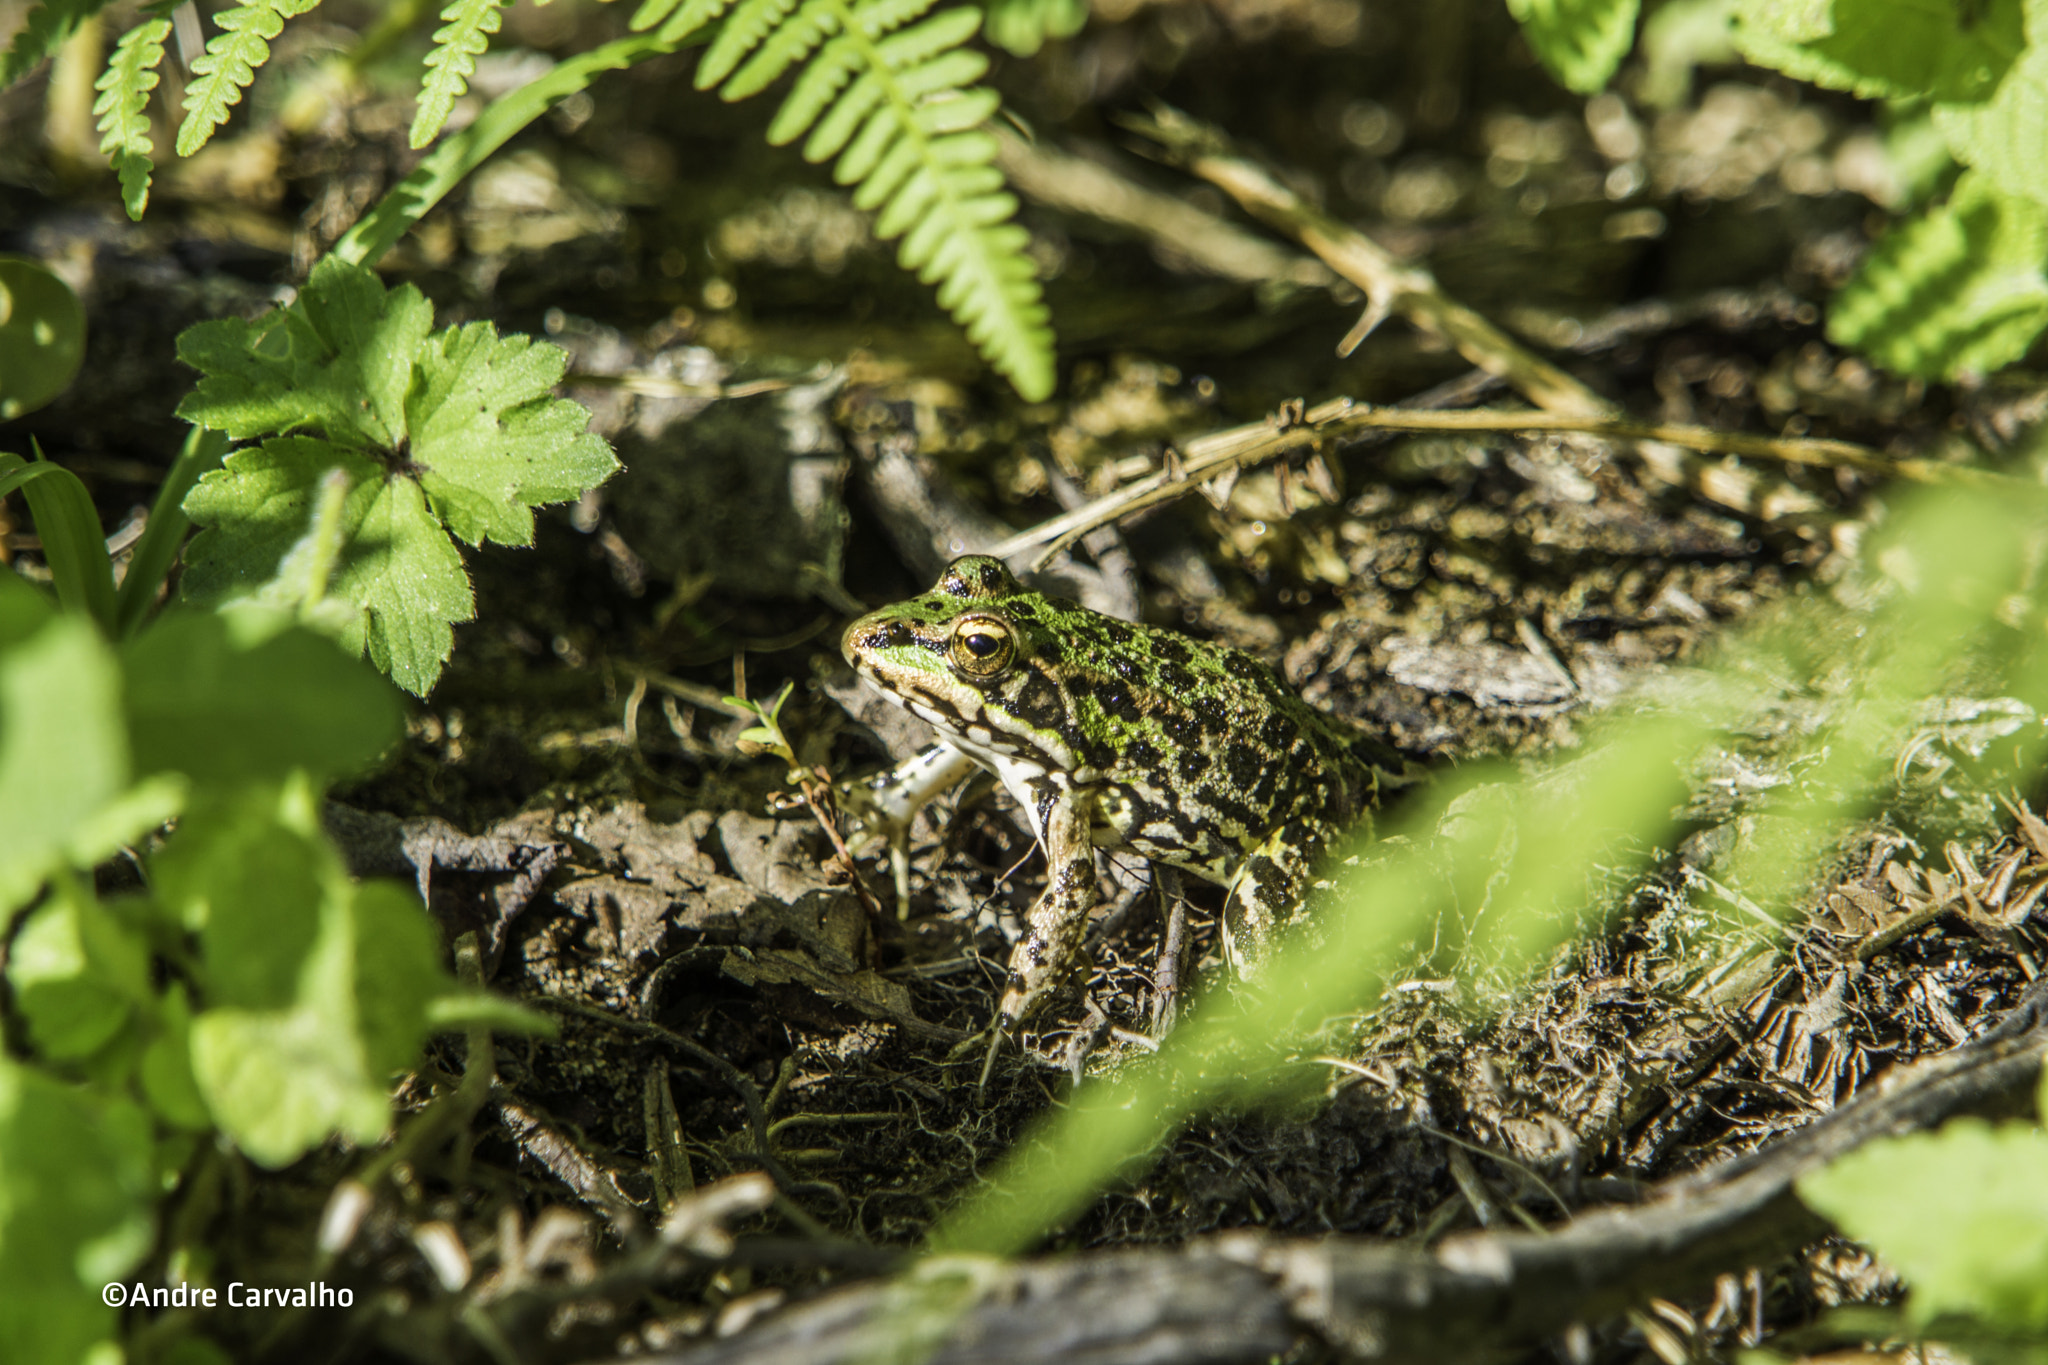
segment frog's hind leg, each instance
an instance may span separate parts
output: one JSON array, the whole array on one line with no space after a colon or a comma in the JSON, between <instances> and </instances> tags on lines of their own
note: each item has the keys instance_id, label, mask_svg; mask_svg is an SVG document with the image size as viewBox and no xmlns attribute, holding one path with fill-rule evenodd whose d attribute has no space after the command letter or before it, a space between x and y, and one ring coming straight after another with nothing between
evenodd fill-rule
<instances>
[{"instance_id":1,"label":"frog's hind leg","mask_svg":"<svg viewBox=\"0 0 2048 1365\"><path fill-rule=\"evenodd\" d=\"M1277 830L1245 855L1229 888L1223 918L1223 935L1226 954L1234 969L1245 978L1258 979L1282 932L1297 918L1321 845Z\"/></svg>"}]
</instances>

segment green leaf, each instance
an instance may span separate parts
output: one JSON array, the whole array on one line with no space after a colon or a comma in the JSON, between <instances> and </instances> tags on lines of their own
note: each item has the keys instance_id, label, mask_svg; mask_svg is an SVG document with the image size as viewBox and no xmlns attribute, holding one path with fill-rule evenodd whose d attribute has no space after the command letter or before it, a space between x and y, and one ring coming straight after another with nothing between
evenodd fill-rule
<instances>
[{"instance_id":1,"label":"green leaf","mask_svg":"<svg viewBox=\"0 0 2048 1365\"><path fill-rule=\"evenodd\" d=\"M86 335L85 314L71 287L39 261L23 256L0 255L0 421L11 420L44 406L68 389L83 362Z\"/></svg>"},{"instance_id":2,"label":"green leaf","mask_svg":"<svg viewBox=\"0 0 2048 1365\"><path fill-rule=\"evenodd\" d=\"M0 88L12 85L57 50L84 22L109 7L113 0L42 0L30 9L22 26L15 34L7 52L0 59Z\"/></svg>"},{"instance_id":3,"label":"green leaf","mask_svg":"<svg viewBox=\"0 0 2048 1365\"><path fill-rule=\"evenodd\" d=\"M1911 1319L1924 1324L1945 1313L1972 1313L1999 1327L2032 1332L2048 1326L2048 1136L2019 1123L1994 1126L1977 1119L1958 1119L1937 1132L1876 1141L1799 1180L1799 1197L1857 1240L1868 1243L1905 1278L1912 1290L1907 1306Z\"/></svg>"},{"instance_id":4,"label":"green leaf","mask_svg":"<svg viewBox=\"0 0 2048 1365\"><path fill-rule=\"evenodd\" d=\"M487 49L491 35L499 31L502 21L501 0L454 0L439 14L445 25L433 34L433 48L428 55L418 109L409 135L410 144L415 150L427 146L445 125L456 101L468 90L468 77L474 73L476 57Z\"/></svg>"},{"instance_id":5,"label":"green leaf","mask_svg":"<svg viewBox=\"0 0 2048 1365\"><path fill-rule=\"evenodd\" d=\"M422 469L421 483L450 532L473 546L488 538L503 544L530 545L534 527L529 506L574 496L615 472L618 463L602 439L584 432L589 414L577 404L547 396L563 374L567 357L559 348L521 336L500 338L488 323L475 323L442 332L421 350L418 385L408 410L414 441L411 459Z\"/></svg>"},{"instance_id":6,"label":"green leaf","mask_svg":"<svg viewBox=\"0 0 2048 1365\"><path fill-rule=\"evenodd\" d=\"M111 564L92 500L83 483L67 470L46 461L28 462L10 454L0 454L0 497L18 488L26 499L40 538L60 603L69 611L88 618L110 634L115 625L115 594Z\"/></svg>"},{"instance_id":7,"label":"green leaf","mask_svg":"<svg viewBox=\"0 0 2048 1365\"><path fill-rule=\"evenodd\" d=\"M2048 321L2048 280L2042 268L2048 257L2048 207L2036 200L2002 195L1983 172L1964 174L1947 204L1900 225L1879 241L1832 303L1827 334L1837 343L1858 348L1886 367L1905 374L1944 378L1993 371L2023 355Z\"/></svg>"},{"instance_id":8,"label":"green leaf","mask_svg":"<svg viewBox=\"0 0 2048 1365\"><path fill-rule=\"evenodd\" d=\"M435 933L413 895L395 883L352 884L316 823L311 785L297 780L280 789L256 789L187 819L174 846L156 861L165 901L198 928L210 1006L191 1022L192 1073L210 1114L253 1160L272 1167L289 1163L336 1130L364 1144L379 1139L389 1124L387 1085L392 1073L412 1063L426 1032L426 1003L447 992L449 981L439 965Z\"/></svg>"},{"instance_id":9,"label":"green leaf","mask_svg":"<svg viewBox=\"0 0 2048 1365\"><path fill-rule=\"evenodd\" d=\"M216 319L187 328L178 339L179 360L203 373L201 381L179 407L180 417L240 439L312 429L331 441L365 451L394 449L406 439L405 402L416 357L432 326L432 306L410 285L387 291L372 272L327 258L317 266L295 305L254 320Z\"/></svg>"},{"instance_id":10,"label":"green leaf","mask_svg":"<svg viewBox=\"0 0 2048 1365\"><path fill-rule=\"evenodd\" d=\"M1641 0L1508 0L1508 6L1530 45L1547 69L1567 88L1579 94L1594 94L1605 87L1633 45Z\"/></svg>"},{"instance_id":11,"label":"green leaf","mask_svg":"<svg viewBox=\"0 0 2048 1365\"><path fill-rule=\"evenodd\" d=\"M137 772L176 771L205 786L280 779L297 767L322 780L361 769L399 736L403 716L396 696L385 681L322 635L292 626L258 632L265 622L253 614L182 613L168 617L126 650L126 711Z\"/></svg>"},{"instance_id":12,"label":"green leaf","mask_svg":"<svg viewBox=\"0 0 2048 1365\"><path fill-rule=\"evenodd\" d=\"M231 455L192 490L183 509L203 529L188 548L184 592L197 601L249 599L297 607L324 581L325 600L314 620L333 623L341 639L416 694L431 688L452 646L452 623L470 617L472 602L460 556L447 537L522 545L533 540L532 506L575 497L616 470L618 464L580 406L549 395L567 365L561 349L479 323L432 333L430 307L410 286L388 292L369 270L330 258L322 263L293 307L256 323L204 323L180 337L181 356L206 375L180 414L243 438L304 429L319 435L279 436ZM314 531L317 487L333 471L346 481L339 553L327 569L332 542Z\"/></svg>"},{"instance_id":13,"label":"green leaf","mask_svg":"<svg viewBox=\"0 0 2048 1365\"><path fill-rule=\"evenodd\" d=\"M185 102L186 116L177 134L176 149L180 156L191 156L204 146L218 126L225 123L258 69L270 56L269 41L278 36L286 19L306 13L316 6L319 0L245 0L241 5L215 14L215 22L222 31L208 43L206 53L192 62L193 80L187 88Z\"/></svg>"},{"instance_id":14,"label":"green leaf","mask_svg":"<svg viewBox=\"0 0 2048 1365\"><path fill-rule=\"evenodd\" d=\"M985 33L990 42L1019 57L1031 57L1050 39L1071 37L1082 29L1089 15L1087 0L992 0L986 7Z\"/></svg>"},{"instance_id":15,"label":"green leaf","mask_svg":"<svg viewBox=\"0 0 2048 1365\"><path fill-rule=\"evenodd\" d=\"M120 680L112 652L87 620L56 615L37 593L12 575L0 575L0 831L0 913L21 906L51 872L62 866L89 866L166 818L176 808L176 786L150 783L131 787L126 730L120 719Z\"/></svg>"},{"instance_id":16,"label":"green leaf","mask_svg":"<svg viewBox=\"0 0 2048 1365\"><path fill-rule=\"evenodd\" d=\"M58 1060L78 1060L97 1052L118 1034L150 998L146 944L132 930L116 922L77 878L59 876L49 898L26 918L10 949L5 975L16 1005L27 1022L30 1039L43 1056Z\"/></svg>"},{"instance_id":17,"label":"green leaf","mask_svg":"<svg viewBox=\"0 0 2048 1365\"><path fill-rule=\"evenodd\" d=\"M1957 160L1983 171L2003 194L2048 202L2048 186L2041 173L2044 157L2048 157L2048 49L2038 44L2029 48L2007 73L1991 100L1972 104L1936 104L1932 111L1933 120Z\"/></svg>"},{"instance_id":18,"label":"green leaf","mask_svg":"<svg viewBox=\"0 0 2048 1365\"><path fill-rule=\"evenodd\" d=\"M1808 0L1797 5L1778 0L1742 0L1736 32L1737 47L1751 60L1797 78L1870 98L1928 98L1951 102L1976 102L1990 96L2025 46L2023 0L1990 0L1966 6L1923 0Z\"/></svg>"},{"instance_id":19,"label":"green leaf","mask_svg":"<svg viewBox=\"0 0 2048 1365\"><path fill-rule=\"evenodd\" d=\"M120 180L125 211L132 220L140 220L146 208L153 169L154 142L146 109L150 93L157 87L165 40L172 28L168 18L146 18L121 36L106 69L95 84L100 94L93 107L102 137L100 152L108 156Z\"/></svg>"},{"instance_id":20,"label":"green leaf","mask_svg":"<svg viewBox=\"0 0 2048 1365\"><path fill-rule=\"evenodd\" d=\"M199 1133L215 1126L191 1070L191 1010L184 984L171 982L160 1004L155 1025L155 1033L145 1049L140 1063L140 1081L153 1112L170 1125Z\"/></svg>"},{"instance_id":21,"label":"green leaf","mask_svg":"<svg viewBox=\"0 0 2048 1365\"><path fill-rule=\"evenodd\" d=\"M0 1056L0 1283L0 1336L13 1360L75 1362L115 1331L114 1312L102 1304L100 1288L134 1269L150 1246L157 1186L153 1143L147 1116L138 1104L60 1083L8 1057Z\"/></svg>"}]
</instances>

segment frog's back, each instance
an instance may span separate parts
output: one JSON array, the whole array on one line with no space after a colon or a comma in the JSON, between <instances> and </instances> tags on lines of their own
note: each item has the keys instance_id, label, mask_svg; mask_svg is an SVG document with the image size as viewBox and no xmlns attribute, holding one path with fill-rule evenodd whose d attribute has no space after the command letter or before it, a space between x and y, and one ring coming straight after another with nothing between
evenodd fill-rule
<instances>
[{"instance_id":1,"label":"frog's back","mask_svg":"<svg viewBox=\"0 0 2048 1365\"><path fill-rule=\"evenodd\" d=\"M1354 731L1304 703L1264 663L1238 649L1197 644L1169 631L1104 617L1052 598L1038 612L1026 603L1009 608L1031 640L1035 680L1018 689L1010 704L1037 723L1054 722L1078 761L1073 776L1101 788L1099 838L1213 879L1224 879L1244 851L1284 824L1330 831L1351 822L1373 801L1372 773L1353 753Z\"/></svg>"}]
</instances>

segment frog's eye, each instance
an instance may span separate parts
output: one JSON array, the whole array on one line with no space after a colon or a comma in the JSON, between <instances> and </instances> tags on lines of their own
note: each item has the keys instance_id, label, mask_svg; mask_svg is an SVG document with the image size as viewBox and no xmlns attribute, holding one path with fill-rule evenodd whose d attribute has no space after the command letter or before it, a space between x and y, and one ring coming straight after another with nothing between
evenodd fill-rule
<instances>
[{"instance_id":1,"label":"frog's eye","mask_svg":"<svg viewBox=\"0 0 2048 1365\"><path fill-rule=\"evenodd\" d=\"M990 679L1004 672L1013 663L1016 652L1016 641L1009 624L991 615L973 615L961 618L954 626L949 649L950 661L962 673L974 679Z\"/></svg>"}]
</instances>

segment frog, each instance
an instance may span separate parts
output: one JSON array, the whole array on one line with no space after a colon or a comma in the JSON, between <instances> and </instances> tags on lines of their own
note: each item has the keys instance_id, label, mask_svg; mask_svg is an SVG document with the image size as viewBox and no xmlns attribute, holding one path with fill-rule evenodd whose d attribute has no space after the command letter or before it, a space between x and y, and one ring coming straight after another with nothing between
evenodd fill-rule
<instances>
[{"instance_id":1,"label":"frog","mask_svg":"<svg viewBox=\"0 0 2048 1365\"><path fill-rule=\"evenodd\" d=\"M1046 883L1011 954L991 1030L998 1039L1032 1022L1067 979L1086 964L1085 930L1102 897L1094 851L1123 851L1226 888L1222 938L1227 959L1242 977L1257 978L1281 933L1296 920L1320 859L1338 834L1366 824L1386 793L1419 780L1424 772L1384 739L1307 704L1268 664L1243 650L1124 620L1027 587L996 557L970 554L953 560L927 593L864 614L844 630L841 653L862 678L935 729L940 743L911 761L914 792L897 814L977 767L990 771L1023 809L1046 857Z\"/></svg>"}]
</instances>

